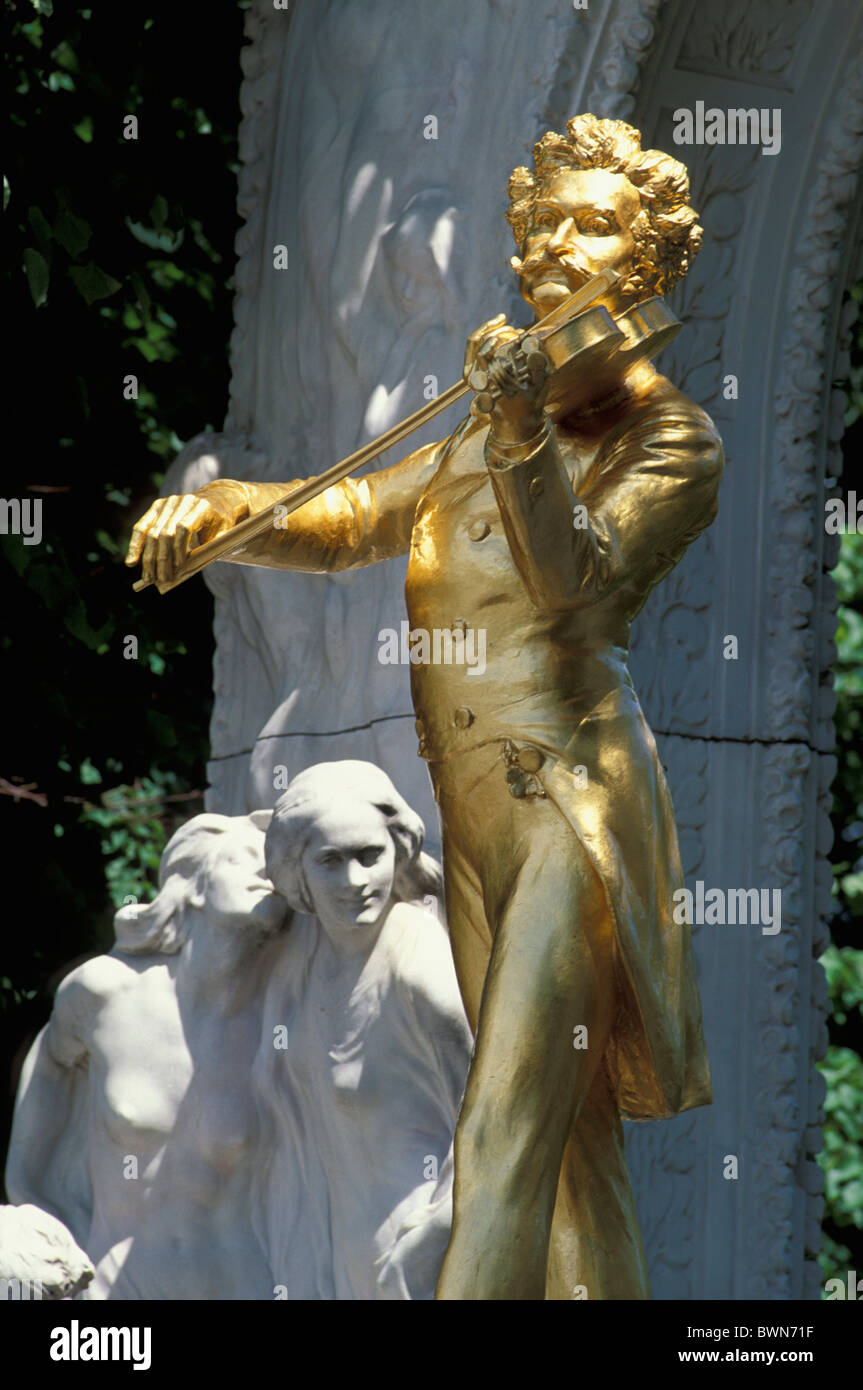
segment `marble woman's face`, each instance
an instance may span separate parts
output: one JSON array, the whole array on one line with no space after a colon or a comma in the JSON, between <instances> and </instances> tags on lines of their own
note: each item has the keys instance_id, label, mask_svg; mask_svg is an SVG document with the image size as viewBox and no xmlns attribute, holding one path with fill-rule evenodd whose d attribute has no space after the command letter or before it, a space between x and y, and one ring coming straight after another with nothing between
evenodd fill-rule
<instances>
[{"instance_id":1,"label":"marble woman's face","mask_svg":"<svg viewBox=\"0 0 863 1390\"><path fill-rule=\"evenodd\" d=\"M212 923L229 929L255 923L264 928L275 928L281 925L286 915L285 903L275 892L267 877L264 861L264 838L261 832L252 827L240 825L219 837L207 866L205 899L208 918Z\"/></svg>"},{"instance_id":2,"label":"marble woman's face","mask_svg":"<svg viewBox=\"0 0 863 1390\"><path fill-rule=\"evenodd\" d=\"M355 804L336 807L319 816L302 857L303 873L316 914L326 929L342 933L375 925L390 903L395 867L395 846L382 815L374 806Z\"/></svg>"}]
</instances>

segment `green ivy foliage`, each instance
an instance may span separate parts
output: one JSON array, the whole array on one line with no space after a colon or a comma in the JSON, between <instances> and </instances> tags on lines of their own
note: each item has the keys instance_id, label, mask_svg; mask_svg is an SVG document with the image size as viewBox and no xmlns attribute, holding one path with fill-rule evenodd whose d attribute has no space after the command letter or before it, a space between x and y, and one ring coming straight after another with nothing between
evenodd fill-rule
<instances>
[{"instance_id":1,"label":"green ivy foliage","mask_svg":"<svg viewBox=\"0 0 863 1390\"><path fill-rule=\"evenodd\" d=\"M860 929L863 918L863 694L863 534L849 532L841 537L839 562L833 572L839 599L834 677L837 704L835 716L838 768L834 784L832 865L835 913L832 925L832 942L821 961L825 969L831 1002L828 1053L819 1067L826 1082L824 1146L818 1160L825 1176L824 1241L819 1259L825 1280L863 1267L863 940ZM844 496L855 490L860 497L859 466L863 436L863 315L854 329L849 379L842 384L848 395L843 443L844 469L840 484ZM853 289L853 298L863 307L863 282Z\"/></svg>"},{"instance_id":2,"label":"green ivy foliage","mask_svg":"<svg viewBox=\"0 0 863 1390\"><path fill-rule=\"evenodd\" d=\"M131 591L135 574L122 564L132 525L150 503L182 441L205 429L221 427L227 405L232 302L243 4L186 7L158 0L130 7L111 0L53 5L47 0L6 0L7 129L4 144L5 416L18 422L17 441L5 458L3 495L41 506L42 542L25 545L22 535L0 534L0 574L5 604L0 640L5 681L0 783L0 832L8 860L4 884L7 927L0 966L0 1051L13 1065L3 1096L6 1125L22 1053L48 1015L53 989L69 964L113 944L112 915L125 899L151 894L162 847L177 824L202 808L211 706L212 601L202 581L185 585L167 597Z\"/></svg>"}]
</instances>

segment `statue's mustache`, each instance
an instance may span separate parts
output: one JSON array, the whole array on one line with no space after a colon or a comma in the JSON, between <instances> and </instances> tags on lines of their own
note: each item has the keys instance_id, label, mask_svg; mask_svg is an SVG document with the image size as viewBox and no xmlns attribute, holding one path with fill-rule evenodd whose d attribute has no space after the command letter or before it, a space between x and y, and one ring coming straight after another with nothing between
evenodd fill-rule
<instances>
[{"instance_id":1,"label":"statue's mustache","mask_svg":"<svg viewBox=\"0 0 863 1390\"><path fill-rule=\"evenodd\" d=\"M549 254L545 249L528 256L523 260L516 256L511 257L510 263L512 267L520 277L529 277L544 269L555 270L563 269L577 273L586 280L590 278L590 271L580 263L576 257L569 252L558 254Z\"/></svg>"}]
</instances>

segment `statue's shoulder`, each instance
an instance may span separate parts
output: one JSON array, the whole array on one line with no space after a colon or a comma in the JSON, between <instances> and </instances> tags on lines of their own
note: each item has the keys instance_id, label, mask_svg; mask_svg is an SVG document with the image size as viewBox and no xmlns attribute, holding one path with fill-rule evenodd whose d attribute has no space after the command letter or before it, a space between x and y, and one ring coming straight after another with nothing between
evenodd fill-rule
<instances>
[{"instance_id":1,"label":"statue's shoulder","mask_svg":"<svg viewBox=\"0 0 863 1390\"><path fill-rule=\"evenodd\" d=\"M416 956L429 952L434 953L448 946L447 935L437 916L418 903L398 902L391 909L387 923L395 947L406 964Z\"/></svg>"},{"instance_id":2,"label":"statue's shoulder","mask_svg":"<svg viewBox=\"0 0 863 1390\"><path fill-rule=\"evenodd\" d=\"M118 955L103 954L90 958L67 973L58 987L55 997L55 1012L58 1007L68 1009L101 1003L113 996L119 991L127 988L138 978L139 972L131 962Z\"/></svg>"},{"instance_id":3,"label":"statue's shoulder","mask_svg":"<svg viewBox=\"0 0 863 1390\"><path fill-rule=\"evenodd\" d=\"M654 371L644 387L637 395L632 411L633 418L685 422L709 433L719 441L719 435L711 418L705 410L672 383L669 379Z\"/></svg>"},{"instance_id":4,"label":"statue's shoulder","mask_svg":"<svg viewBox=\"0 0 863 1390\"><path fill-rule=\"evenodd\" d=\"M435 915L419 905L399 903L392 910L388 924L396 928L392 939L397 942L397 967L395 973L399 988L409 994L414 1005L424 1012L430 1007L435 1014L461 1014L462 1008L450 942L445 928Z\"/></svg>"},{"instance_id":5,"label":"statue's shoulder","mask_svg":"<svg viewBox=\"0 0 863 1390\"><path fill-rule=\"evenodd\" d=\"M668 449L675 454L681 445L685 445L689 472L716 482L721 477L724 463L723 445L719 434L708 413L665 377L651 369L639 378L631 396L604 428L599 426L601 440L597 453L597 463L600 469L626 461L630 454L637 462L646 447L652 455L663 455Z\"/></svg>"}]
</instances>

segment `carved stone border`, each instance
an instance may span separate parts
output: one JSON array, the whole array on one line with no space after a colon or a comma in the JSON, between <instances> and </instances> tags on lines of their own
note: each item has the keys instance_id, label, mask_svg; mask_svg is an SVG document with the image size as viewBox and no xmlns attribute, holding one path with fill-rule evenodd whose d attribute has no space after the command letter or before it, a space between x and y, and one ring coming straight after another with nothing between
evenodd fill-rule
<instances>
[{"instance_id":1,"label":"carved stone border","mask_svg":"<svg viewBox=\"0 0 863 1390\"><path fill-rule=\"evenodd\" d=\"M256 354L248 340L252 330L263 259L263 222L278 129L279 79L285 25L290 23L290 13L254 0L246 14L244 33L248 42L240 56L244 78L241 84L239 102L242 115L239 130L239 154L241 163L238 178L237 208L243 222L236 238L234 325L230 341L231 377L229 391L229 407L224 428L231 435L248 435L254 426L251 411Z\"/></svg>"},{"instance_id":2,"label":"carved stone border","mask_svg":"<svg viewBox=\"0 0 863 1390\"><path fill-rule=\"evenodd\" d=\"M592 61L596 76L587 95L586 109L596 115L607 118L629 119L634 112L643 70L657 36L660 12L668 0L626 0L618 6L618 12Z\"/></svg>"},{"instance_id":3,"label":"carved stone border","mask_svg":"<svg viewBox=\"0 0 863 1390\"><path fill-rule=\"evenodd\" d=\"M830 914L830 785L835 771L832 684L829 668L836 654L831 640L815 646L819 627L835 631L836 591L831 574L821 571L817 528L823 489L822 458L829 464L838 454L844 398L826 389L836 358L846 353L852 320L847 313L840 325L839 351L834 353L832 334L863 155L863 100L851 81L841 89L819 156L818 170L788 284L791 304L774 401L775 443L769 500L777 531L768 571L770 663L766 710L767 726L779 743L765 752L762 777L763 835L760 858L765 880L779 881L783 889L783 940L765 960L766 977L759 1004L760 1042L757 1059L755 1254L747 1292L754 1298L817 1297L821 1280L816 1255L823 1202L823 1176L814 1156L821 1147L824 1083L813 1066L826 1052L827 990L817 959L826 947ZM793 1288L789 1260L795 1184L806 1193L804 1289ZM807 807L816 802L815 871L800 882L808 847L804 835ZM796 1079L804 1055L811 1067L801 1152ZM797 1026L804 988L809 996L808 1034L804 1048ZM788 745L788 738L813 739L816 748ZM835 564L835 547L826 547L822 561ZM819 601L812 626L813 588Z\"/></svg>"}]
</instances>

